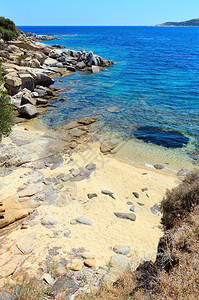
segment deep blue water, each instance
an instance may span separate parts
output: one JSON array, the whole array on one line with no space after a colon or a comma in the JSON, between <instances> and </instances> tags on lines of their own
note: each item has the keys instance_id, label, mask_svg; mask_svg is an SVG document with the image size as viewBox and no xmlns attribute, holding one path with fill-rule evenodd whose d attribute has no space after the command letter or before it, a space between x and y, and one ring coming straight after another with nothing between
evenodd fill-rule
<instances>
[{"instance_id":1,"label":"deep blue water","mask_svg":"<svg viewBox=\"0 0 199 300\"><path fill-rule=\"evenodd\" d=\"M199 27L170 28L158 27L19 27L26 32L30 31L39 34L68 34L72 36L62 36L63 40L47 42L51 44L60 44L72 49L79 50L83 48L87 51L92 51L106 58L113 60L116 64L97 74L77 72L70 77L60 78L63 82L57 85L70 88L59 96L68 98L65 102L54 101L55 106L43 118L50 125L60 124L72 119L90 115L98 115L104 123L104 128L124 134L131 138L135 129L137 138L145 137L145 141L157 144L157 140L161 139L162 145L167 147L184 146L191 143L193 152L197 154L199 142ZM69 85L67 81L76 81Z\"/></svg>"}]
</instances>

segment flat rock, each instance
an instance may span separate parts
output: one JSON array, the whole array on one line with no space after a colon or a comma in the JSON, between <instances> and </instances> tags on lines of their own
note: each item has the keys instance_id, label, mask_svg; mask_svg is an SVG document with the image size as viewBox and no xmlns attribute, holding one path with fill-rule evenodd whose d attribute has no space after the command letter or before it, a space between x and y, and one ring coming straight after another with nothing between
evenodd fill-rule
<instances>
[{"instance_id":1,"label":"flat rock","mask_svg":"<svg viewBox=\"0 0 199 300\"><path fill-rule=\"evenodd\" d=\"M129 201L125 204L129 205L133 205L134 204L130 201Z\"/></svg>"},{"instance_id":2,"label":"flat rock","mask_svg":"<svg viewBox=\"0 0 199 300\"><path fill-rule=\"evenodd\" d=\"M67 269L69 269L73 271L78 271L82 269L83 265L83 261L78 259L73 259L72 262L67 265Z\"/></svg>"},{"instance_id":3,"label":"flat rock","mask_svg":"<svg viewBox=\"0 0 199 300\"><path fill-rule=\"evenodd\" d=\"M22 236L21 238L17 240L16 245L19 250L24 254L29 254L34 248L34 243L36 239L36 234L37 233L33 232Z\"/></svg>"},{"instance_id":4,"label":"flat rock","mask_svg":"<svg viewBox=\"0 0 199 300\"><path fill-rule=\"evenodd\" d=\"M113 251L118 254L126 255L130 253L131 250L129 246L116 245L113 247Z\"/></svg>"},{"instance_id":5,"label":"flat rock","mask_svg":"<svg viewBox=\"0 0 199 300\"><path fill-rule=\"evenodd\" d=\"M125 219L133 221L137 220L136 219L136 215L133 213L126 213L114 212L115 216L120 219Z\"/></svg>"},{"instance_id":6,"label":"flat rock","mask_svg":"<svg viewBox=\"0 0 199 300\"><path fill-rule=\"evenodd\" d=\"M95 257L95 255L90 253L84 253L86 252L80 254L82 258L87 259L94 259Z\"/></svg>"},{"instance_id":7,"label":"flat rock","mask_svg":"<svg viewBox=\"0 0 199 300\"><path fill-rule=\"evenodd\" d=\"M85 265L89 267L93 267L97 264L96 263L95 259L85 259L84 262Z\"/></svg>"},{"instance_id":8,"label":"flat rock","mask_svg":"<svg viewBox=\"0 0 199 300\"><path fill-rule=\"evenodd\" d=\"M102 190L101 193L107 195L113 195L114 193L112 191L108 190Z\"/></svg>"},{"instance_id":9,"label":"flat rock","mask_svg":"<svg viewBox=\"0 0 199 300\"><path fill-rule=\"evenodd\" d=\"M95 193L90 193L86 195L88 196L87 197L90 199L95 198L93 197L97 197L97 194Z\"/></svg>"},{"instance_id":10,"label":"flat rock","mask_svg":"<svg viewBox=\"0 0 199 300\"><path fill-rule=\"evenodd\" d=\"M89 225L92 226L93 222L94 221L92 221L86 217L85 216L81 216L77 218L76 219L77 222L85 225Z\"/></svg>"}]
</instances>

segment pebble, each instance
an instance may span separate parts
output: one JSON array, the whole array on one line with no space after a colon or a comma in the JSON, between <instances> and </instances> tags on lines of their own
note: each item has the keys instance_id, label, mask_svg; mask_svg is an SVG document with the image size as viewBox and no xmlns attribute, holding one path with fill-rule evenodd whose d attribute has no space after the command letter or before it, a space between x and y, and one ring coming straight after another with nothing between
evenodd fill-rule
<instances>
[{"instance_id":1,"label":"pebble","mask_svg":"<svg viewBox=\"0 0 199 300\"><path fill-rule=\"evenodd\" d=\"M141 191L143 192L148 191L148 188L142 188Z\"/></svg>"},{"instance_id":2,"label":"pebble","mask_svg":"<svg viewBox=\"0 0 199 300\"><path fill-rule=\"evenodd\" d=\"M125 203L128 205L133 205L133 203L129 201Z\"/></svg>"},{"instance_id":3,"label":"pebble","mask_svg":"<svg viewBox=\"0 0 199 300\"><path fill-rule=\"evenodd\" d=\"M138 205L142 206L146 205L145 204L138 202L137 203Z\"/></svg>"},{"instance_id":4,"label":"pebble","mask_svg":"<svg viewBox=\"0 0 199 300\"><path fill-rule=\"evenodd\" d=\"M160 210L160 207L157 203L153 205L150 209L153 214L157 214Z\"/></svg>"},{"instance_id":5,"label":"pebble","mask_svg":"<svg viewBox=\"0 0 199 300\"><path fill-rule=\"evenodd\" d=\"M102 190L101 193L107 195L113 195L114 193L108 190Z\"/></svg>"},{"instance_id":6,"label":"pebble","mask_svg":"<svg viewBox=\"0 0 199 300\"><path fill-rule=\"evenodd\" d=\"M156 169L164 169L164 166L163 166L159 164L155 164L154 167Z\"/></svg>"},{"instance_id":7,"label":"pebble","mask_svg":"<svg viewBox=\"0 0 199 300\"><path fill-rule=\"evenodd\" d=\"M117 254L120 254L125 255L129 254L131 250L129 246L116 245L113 247L113 251Z\"/></svg>"},{"instance_id":8,"label":"pebble","mask_svg":"<svg viewBox=\"0 0 199 300\"><path fill-rule=\"evenodd\" d=\"M90 199L94 198L92 197L97 197L97 194L95 193L90 193L86 195L88 196L87 197Z\"/></svg>"},{"instance_id":9,"label":"pebble","mask_svg":"<svg viewBox=\"0 0 199 300\"><path fill-rule=\"evenodd\" d=\"M96 263L95 259L85 259L84 264L89 267L93 267L97 264Z\"/></svg>"},{"instance_id":10,"label":"pebble","mask_svg":"<svg viewBox=\"0 0 199 300\"><path fill-rule=\"evenodd\" d=\"M77 224L77 220L76 219L72 219L70 222L71 225L76 225Z\"/></svg>"},{"instance_id":11,"label":"pebble","mask_svg":"<svg viewBox=\"0 0 199 300\"><path fill-rule=\"evenodd\" d=\"M130 211L135 212L135 206L133 206L135 205L131 206Z\"/></svg>"},{"instance_id":12,"label":"pebble","mask_svg":"<svg viewBox=\"0 0 199 300\"><path fill-rule=\"evenodd\" d=\"M133 194L135 198L139 198L139 193L136 192L132 192L132 194Z\"/></svg>"},{"instance_id":13,"label":"pebble","mask_svg":"<svg viewBox=\"0 0 199 300\"><path fill-rule=\"evenodd\" d=\"M94 259L95 257L95 255L90 253L82 253L80 254L82 258L87 259Z\"/></svg>"},{"instance_id":14,"label":"pebble","mask_svg":"<svg viewBox=\"0 0 199 300\"><path fill-rule=\"evenodd\" d=\"M133 213L126 213L114 212L115 216L120 219L128 219L132 221L135 221L136 219L136 215Z\"/></svg>"},{"instance_id":15,"label":"pebble","mask_svg":"<svg viewBox=\"0 0 199 300\"><path fill-rule=\"evenodd\" d=\"M78 271L82 269L83 265L83 261L78 259L73 259L75 260L71 260L73 261L67 265L67 269L69 269L73 271Z\"/></svg>"},{"instance_id":16,"label":"pebble","mask_svg":"<svg viewBox=\"0 0 199 300\"><path fill-rule=\"evenodd\" d=\"M58 221L57 221L52 218L48 216L44 216L41 220L41 224L44 225L54 225L58 223Z\"/></svg>"},{"instance_id":17,"label":"pebble","mask_svg":"<svg viewBox=\"0 0 199 300\"><path fill-rule=\"evenodd\" d=\"M93 222L94 221L92 221L86 217L85 216L81 216L76 219L77 222L85 225L89 225L92 226Z\"/></svg>"}]
</instances>

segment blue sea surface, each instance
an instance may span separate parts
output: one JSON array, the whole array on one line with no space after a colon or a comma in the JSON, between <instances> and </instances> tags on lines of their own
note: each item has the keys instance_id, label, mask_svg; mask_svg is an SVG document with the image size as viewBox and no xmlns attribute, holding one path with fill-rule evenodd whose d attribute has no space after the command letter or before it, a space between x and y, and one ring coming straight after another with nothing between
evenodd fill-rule
<instances>
[{"instance_id":1,"label":"blue sea surface","mask_svg":"<svg viewBox=\"0 0 199 300\"><path fill-rule=\"evenodd\" d=\"M42 117L48 125L54 126L76 118L95 115L99 116L106 131L114 131L128 138L135 137L144 141L169 148L184 148L189 146L187 151L194 160L198 159L199 143L199 27L75 27L19 27L26 32L34 32L38 34L53 34L57 36L62 34L67 36L61 36L62 40L50 41L45 43L63 45L70 49L92 51L105 58L113 60L115 64L96 74L84 72L77 72L66 78L57 78L57 85L69 88L59 95L67 98L64 102L53 100L54 107L50 109L47 114Z\"/></svg>"}]
</instances>

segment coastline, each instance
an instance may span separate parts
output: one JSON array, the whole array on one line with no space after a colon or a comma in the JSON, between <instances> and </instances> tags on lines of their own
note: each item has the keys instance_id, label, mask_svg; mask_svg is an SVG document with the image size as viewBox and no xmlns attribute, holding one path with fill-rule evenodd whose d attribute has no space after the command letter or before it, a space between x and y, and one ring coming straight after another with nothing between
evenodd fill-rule
<instances>
[{"instance_id":1,"label":"coastline","mask_svg":"<svg viewBox=\"0 0 199 300\"><path fill-rule=\"evenodd\" d=\"M75 277L75 271L69 268L74 258L82 261L82 268L76 271L94 272L95 278L102 278L97 273L103 266L106 270L109 259L114 253L114 245L119 245L130 247L131 251L126 257L134 270L144 258L155 260L158 242L163 233L160 226L161 213L157 210L153 211L154 204L158 206L164 195L166 190L174 187L180 182L179 178L162 170L155 170L148 166L141 165L137 162L131 162L129 157L125 162L126 153L134 149L127 145L117 153L112 152L105 155L100 152L100 143L95 141L95 136L93 136L92 123L86 121L77 123L81 120L63 125L62 132L46 127L39 119L30 121L15 125L11 136L3 139L2 152L9 154L4 158L3 165L8 165L1 179L0 192L4 202L19 196L19 203L25 203L36 199L37 204L32 211L29 205L24 217L19 217L20 223L16 223L16 228L1 238L0 249L4 264L0 271L1 276L0 285L4 284L8 277L11 283L16 283L22 272L27 272L29 276L42 276L41 265L44 270L47 270L47 257L52 249L57 249L57 254L49 257L53 262L58 263L64 259L66 265L62 269L69 271L69 275ZM77 181L61 180L72 173L78 173L79 169L95 163L96 167L86 178ZM93 254L95 258L94 266L89 269L79 257L82 252L88 252ZM136 222L115 217L114 212L129 213L132 206L135 206ZM83 215L93 222L93 226L71 222ZM49 160L43 155L42 150L46 153L53 148L53 152L49 154L59 159ZM24 255L23 249L24 241L22 246L17 242L26 238L27 247ZM55 223L42 224L42 219L46 217L51 218ZM114 193L114 198L101 192L108 190ZM89 199L88 194L97 193L97 197ZM20 259L15 261L14 256L18 250ZM15 154L6 151L13 147ZM139 193L139 198L134 197L133 192ZM23 228L24 219L29 224ZM61 146L68 144L66 148L62 150ZM43 163L34 165L34 161L39 162ZM8 275L6 270L13 271ZM23 204L19 210L24 210ZM131 207L127 202L132 202ZM21 154L19 150L25 150ZM160 163L155 157L156 163ZM144 193L141 189L147 189ZM45 197L49 193L50 197ZM13 164L13 156L15 160Z\"/></svg>"}]
</instances>

